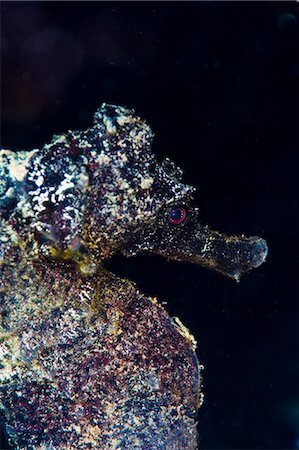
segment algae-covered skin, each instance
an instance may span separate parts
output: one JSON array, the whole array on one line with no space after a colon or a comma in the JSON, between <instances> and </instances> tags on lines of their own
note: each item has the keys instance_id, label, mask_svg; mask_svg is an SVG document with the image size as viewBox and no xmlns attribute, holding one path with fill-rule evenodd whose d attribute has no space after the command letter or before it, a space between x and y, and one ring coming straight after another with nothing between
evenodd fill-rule
<instances>
[{"instance_id":1,"label":"algae-covered skin","mask_svg":"<svg viewBox=\"0 0 299 450\"><path fill-rule=\"evenodd\" d=\"M103 268L103 262L117 252L130 256L143 252L159 254L171 259L194 262L210 267L236 280L245 272L260 265L266 257L267 249L265 241L256 237L226 236L198 223L197 208L192 205L193 188L182 183L182 172L169 159L159 164L151 151L152 133L150 127L131 110L118 106L103 104L96 113L93 126L85 131L70 131L55 138L41 149L19 152L2 150L0 154L0 198L1 214L0 251L1 273L0 397L6 432L12 445L19 449L198 449L197 412L201 403L200 370L195 351L196 341L178 319L172 319L156 299L146 297L129 281L116 277Z\"/></svg>"}]
</instances>

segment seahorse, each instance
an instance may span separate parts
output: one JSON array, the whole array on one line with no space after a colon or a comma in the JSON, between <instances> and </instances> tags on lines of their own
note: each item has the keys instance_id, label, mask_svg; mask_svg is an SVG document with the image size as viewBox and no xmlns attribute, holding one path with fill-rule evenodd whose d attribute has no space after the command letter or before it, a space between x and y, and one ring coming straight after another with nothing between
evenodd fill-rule
<instances>
[{"instance_id":1,"label":"seahorse","mask_svg":"<svg viewBox=\"0 0 299 450\"><path fill-rule=\"evenodd\" d=\"M160 301L142 294L136 285L109 272L104 263L116 253L129 257L139 254L157 254L176 261L187 261L209 267L237 281L242 274L262 264L267 256L267 243L259 237L230 236L214 231L199 222L198 209L193 202L194 188L182 182L183 171L167 158L160 164L151 150L153 133L149 125L131 109L103 103L95 114L93 125L85 131L70 131L53 137L52 142L39 149L20 151L2 150L0 154L0 194L1 216L0 249L1 274L0 383L0 407L9 443L17 449L197 449L199 445L197 427L198 409L202 402L201 367L197 359L195 338L178 318L171 318Z\"/></svg>"}]
</instances>

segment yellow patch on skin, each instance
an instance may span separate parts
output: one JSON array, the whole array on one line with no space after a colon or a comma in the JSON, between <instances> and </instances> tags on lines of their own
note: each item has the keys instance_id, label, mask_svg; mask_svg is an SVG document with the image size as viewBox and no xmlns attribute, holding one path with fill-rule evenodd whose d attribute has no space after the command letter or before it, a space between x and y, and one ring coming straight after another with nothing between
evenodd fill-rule
<instances>
[{"instance_id":1,"label":"yellow patch on skin","mask_svg":"<svg viewBox=\"0 0 299 450\"><path fill-rule=\"evenodd\" d=\"M95 274L98 269L98 264L96 264L91 256L87 254L87 255L83 254L79 251L74 250L70 248L63 250L53 246L48 246L47 248L48 252L53 258L62 260L67 261L74 261L76 264L78 269L83 276L90 276Z\"/></svg>"},{"instance_id":2,"label":"yellow patch on skin","mask_svg":"<svg viewBox=\"0 0 299 450\"><path fill-rule=\"evenodd\" d=\"M124 315L124 314L122 311L115 309L109 318L110 322L109 321L108 333L113 336L115 337L120 335L123 332L120 326L121 321Z\"/></svg>"},{"instance_id":3,"label":"yellow patch on skin","mask_svg":"<svg viewBox=\"0 0 299 450\"><path fill-rule=\"evenodd\" d=\"M183 324L178 317L174 317L173 319L177 329L180 334L189 342L191 347L193 351L195 351L197 347L197 342L194 337L190 332L187 327L183 325Z\"/></svg>"}]
</instances>

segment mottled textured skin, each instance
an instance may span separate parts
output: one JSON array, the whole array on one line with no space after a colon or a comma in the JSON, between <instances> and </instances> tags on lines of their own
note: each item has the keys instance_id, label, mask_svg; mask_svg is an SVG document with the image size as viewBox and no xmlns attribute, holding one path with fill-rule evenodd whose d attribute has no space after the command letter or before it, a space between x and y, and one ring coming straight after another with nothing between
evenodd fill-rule
<instances>
[{"instance_id":1,"label":"mottled textured skin","mask_svg":"<svg viewBox=\"0 0 299 450\"><path fill-rule=\"evenodd\" d=\"M22 274L5 272L10 284L15 277L14 288L9 287L9 298L14 297L21 305L18 311L6 308L9 324L5 323L6 332L15 337L7 340L9 360L5 367L6 379L2 384L3 406L10 412L8 432L21 448L32 448L43 443L50 448L140 448L196 448L196 434L195 421L199 398L199 378L197 360L192 348L193 342L181 334L180 330L156 301L145 297L130 283L105 272L85 280L66 263L46 264L37 263L28 270L28 266L23 267Z\"/></svg>"},{"instance_id":2,"label":"mottled textured skin","mask_svg":"<svg viewBox=\"0 0 299 450\"><path fill-rule=\"evenodd\" d=\"M150 150L152 133L148 125L131 111L117 106L104 105L96 112L94 125L86 131L76 131L57 136L40 150L14 153L4 149L0 154L0 195L1 217L0 249L1 279L0 379L1 407L9 440L17 449L198 449L196 425L197 411L201 401L199 364L195 355L195 340L179 320L173 320L156 300L145 296L129 281L117 278L103 268L103 262L118 251L128 256L141 252L155 253L177 260L187 260L209 266L237 280L247 270L260 265L264 261L267 250L265 242L260 238L228 237L198 224L197 209L191 206L193 188L181 183L181 170L168 160L159 165ZM187 213L183 223L175 225L169 221L169 213L181 206Z\"/></svg>"}]
</instances>

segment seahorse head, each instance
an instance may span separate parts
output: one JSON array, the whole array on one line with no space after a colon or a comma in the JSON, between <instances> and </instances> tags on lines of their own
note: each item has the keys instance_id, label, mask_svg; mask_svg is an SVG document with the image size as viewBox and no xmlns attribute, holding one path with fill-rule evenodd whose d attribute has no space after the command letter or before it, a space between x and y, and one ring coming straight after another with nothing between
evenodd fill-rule
<instances>
[{"instance_id":1,"label":"seahorse head","mask_svg":"<svg viewBox=\"0 0 299 450\"><path fill-rule=\"evenodd\" d=\"M134 111L119 106L103 104L95 114L93 126L84 131L71 131L54 137L51 143L38 150L13 155L6 151L6 184L2 191L2 205L7 201L7 191L14 199L14 210L20 215L28 219L42 253L78 260L83 255L99 263L118 251L128 256L143 252L159 254L171 259L186 260L211 267L236 279L244 272L259 265L264 261L267 251L266 242L259 238L229 237L210 230L198 222L198 210L193 204L192 195L195 189L181 182L182 171L168 159L159 164L151 150L153 134L146 122L136 115ZM19 176L15 175L18 166ZM18 194L12 195L14 189Z\"/></svg>"}]
</instances>

